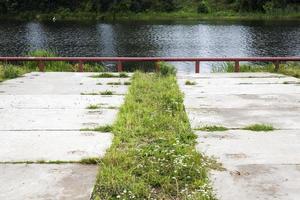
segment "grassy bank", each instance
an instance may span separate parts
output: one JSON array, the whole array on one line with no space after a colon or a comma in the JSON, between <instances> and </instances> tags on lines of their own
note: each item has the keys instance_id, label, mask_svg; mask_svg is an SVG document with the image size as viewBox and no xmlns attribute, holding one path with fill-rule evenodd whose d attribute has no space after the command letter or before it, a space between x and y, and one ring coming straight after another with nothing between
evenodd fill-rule
<instances>
[{"instance_id":1,"label":"grassy bank","mask_svg":"<svg viewBox=\"0 0 300 200\"><path fill-rule=\"evenodd\" d=\"M300 12L282 12L272 13L250 12L244 12L222 11L207 13L198 13L194 11L187 10L181 10L174 12L155 12L153 11L137 13L132 12L116 13L118 14L108 13L80 12L71 12L67 11L46 13L26 12L20 13L20 14L0 16L1 19L11 19L23 21L29 21L33 20L42 21L52 21L53 17L55 17L57 21L83 21L81 22L90 21L112 21L116 20L121 21L147 21L154 20L158 21L163 20L300 20Z\"/></svg>"},{"instance_id":2,"label":"grassy bank","mask_svg":"<svg viewBox=\"0 0 300 200\"><path fill-rule=\"evenodd\" d=\"M121 108L116 122L113 127L114 139L112 146L100 163L99 169L100 169L94 191L93 199L166 199L164 200L173 199L193 199L197 200L208 199L214 199L207 177L207 169L210 161L195 151L196 138L191 129L183 104L183 96L179 89L174 75L166 75L171 71L162 69L164 75L148 74L137 72L133 77L131 86L128 93L124 104Z\"/></svg>"},{"instance_id":3,"label":"grassy bank","mask_svg":"<svg viewBox=\"0 0 300 200\"><path fill-rule=\"evenodd\" d=\"M287 62L289 63L281 64L278 71L279 72L275 72L275 66L272 64L259 64L261 65L255 64L245 64L240 66L240 71L243 72L264 72L277 73L284 74L290 76L297 77L295 78L300 78L300 63L298 62ZM234 68L234 63L224 63L224 64L216 66L213 67L212 72L234 72L235 66Z\"/></svg>"}]
</instances>

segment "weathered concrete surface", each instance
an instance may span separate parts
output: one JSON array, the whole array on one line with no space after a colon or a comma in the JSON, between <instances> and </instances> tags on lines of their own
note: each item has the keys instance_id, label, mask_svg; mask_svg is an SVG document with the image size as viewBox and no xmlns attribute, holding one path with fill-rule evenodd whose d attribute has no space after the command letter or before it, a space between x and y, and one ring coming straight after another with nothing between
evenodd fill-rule
<instances>
[{"instance_id":1,"label":"weathered concrete surface","mask_svg":"<svg viewBox=\"0 0 300 200\"><path fill-rule=\"evenodd\" d=\"M193 129L206 125L217 125L232 128L242 128L251 124L262 123L272 124L275 128L282 129L271 132L254 132L239 130L231 130L224 132L215 132L211 133L196 131L198 138L197 150L207 155L216 157L224 166L225 171L213 171L210 176L218 198L222 200L243 199L300 199L300 123L300 88L299 79L280 75L264 73L243 73L239 74L218 74L196 75L178 75L179 83L182 90L185 94L185 104ZM198 85L190 86L184 85L186 80L195 81Z\"/></svg>"},{"instance_id":2,"label":"weathered concrete surface","mask_svg":"<svg viewBox=\"0 0 300 200\"><path fill-rule=\"evenodd\" d=\"M1 84L0 93L15 95L25 95L29 94L34 95L48 95L46 94L55 95L77 95L81 93L88 92L99 92L109 90L114 92L117 94L125 94L128 87L123 85L115 86L105 85L109 82L122 82L129 81L129 78L93 78L89 77L96 73L86 73L85 72L83 76L82 73L56 72L52 72L42 73L34 72L17 79L8 80ZM97 85L97 83L101 83L103 85Z\"/></svg>"},{"instance_id":3,"label":"weathered concrete surface","mask_svg":"<svg viewBox=\"0 0 300 200\"><path fill-rule=\"evenodd\" d=\"M15 130L79 130L82 128L92 128L94 127L112 124L117 116L118 110L114 109L105 109L95 110L79 109L73 108L75 109L1 109L0 112L1 117L0 120L0 131Z\"/></svg>"},{"instance_id":4,"label":"weathered concrete surface","mask_svg":"<svg viewBox=\"0 0 300 200\"><path fill-rule=\"evenodd\" d=\"M0 167L0 199L11 200L29 199L32 200L68 200L72 199L76 200L89 199L95 182L97 171L97 166L88 165L72 164L57 165L55 164L37 164L33 165L19 164L2 164Z\"/></svg>"},{"instance_id":5,"label":"weathered concrete surface","mask_svg":"<svg viewBox=\"0 0 300 200\"><path fill-rule=\"evenodd\" d=\"M90 157L103 157L107 148L108 149L112 141L112 135L107 133L102 133L82 131L83 132L73 131L64 131L60 132L56 131L49 132L45 131L0 131L0 140L1 141L0 162L11 162L34 161L38 161L42 160L47 161L79 161L83 158Z\"/></svg>"},{"instance_id":6,"label":"weathered concrete surface","mask_svg":"<svg viewBox=\"0 0 300 200\"><path fill-rule=\"evenodd\" d=\"M0 138L1 142L0 153L0 199L89 199L94 183L97 171L97 166L72 165L68 164L58 165L41 165L3 164L8 163L31 161L79 161L85 158L103 157L112 142L112 133L100 133L89 131L79 131L83 128L92 128L104 125L111 125L117 117L118 108L123 102L128 87L123 85L111 86L106 83L113 82L122 82L129 81L129 78L110 78L98 79L89 77L95 73L31 73L20 78L6 81L0 84ZM81 93L88 93L101 92L106 90L113 91L116 95L109 96L93 95L81 95ZM88 110L87 107L92 104L101 106L95 110Z\"/></svg>"}]
</instances>

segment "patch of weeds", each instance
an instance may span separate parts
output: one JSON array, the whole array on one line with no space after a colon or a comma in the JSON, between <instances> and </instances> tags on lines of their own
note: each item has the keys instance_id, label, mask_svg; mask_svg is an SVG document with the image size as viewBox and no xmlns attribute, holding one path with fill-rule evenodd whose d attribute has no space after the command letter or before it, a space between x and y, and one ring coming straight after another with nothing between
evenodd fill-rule
<instances>
[{"instance_id":1,"label":"patch of weeds","mask_svg":"<svg viewBox=\"0 0 300 200\"><path fill-rule=\"evenodd\" d=\"M161 62L159 63L160 69L158 73L162 76L175 76L177 72L176 68L172 65L164 62Z\"/></svg>"},{"instance_id":2,"label":"patch of weeds","mask_svg":"<svg viewBox=\"0 0 300 200\"><path fill-rule=\"evenodd\" d=\"M122 85L122 83L120 82L111 82L107 83L107 85Z\"/></svg>"},{"instance_id":3,"label":"patch of weeds","mask_svg":"<svg viewBox=\"0 0 300 200\"><path fill-rule=\"evenodd\" d=\"M113 78L118 77L116 75L109 73L101 73L96 75L90 76L93 78Z\"/></svg>"},{"instance_id":4,"label":"patch of weeds","mask_svg":"<svg viewBox=\"0 0 300 200\"><path fill-rule=\"evenodd\" d=\"M100 91L100 95L111 95L115 94L111 91L105 90L107 91L101 92Z\"/></svg>"},{"instance_id":5,"label":"patch of weeds","mask_svg":"<svg viewBox=\"0 0 300 200\"><path fill-rule=\"evenodd\" d=\"M93 78L128 78L129 76L127 73L123 72L119 74L106 73L102 73L95 75L90 76Z\"/></svg>"},{"instance_id":6,"label":"patch of weeds","mask_svg":"<svg viewBox=\"0 0 300 200\"><path fill-rule=\"evenodd\" d=\"M119 75L120 78L128 78L129 76L127 73L123 72L122 71Z\"/></svg>"},{"instance_id":7,"label":"patch of weeds","mask_svg":"<svg viewBox=\"0 0 300 200\"><path fill-rule=\"evenodd\" d=\"M86 165L91 165L98 164L100 162L100 158L85 158L79 161L68 161L58 160L48 161L44 160L30 161L26 161L8 162L0 162L0 164L73 164L78 163Z\"/></svg>"},{"instance_id":8,"label":"patch of weeds","mask_svg":"<svg viewBox=\"0 0 300 200\"><path fill-rule=\"evenodd\" d=\"M300 82L288 81L284 81L283 84L300 84Z\"/></svg>"},{"instance_id":9,"label":"patch of weeds","mask_svg":"<svg viewBox=\"0 0 300 200\"><path fill-rule=\"evenodd\" d=\"M197 130L210 132L223 131L228 131L229 129L225 127L221 126L204 126L196 129Z\"/></svg>"},{"instance_id":10,"label":"patch of weeds","mask_svg":"<svg viewBox=\"0 0 300 200\"><path fill-rule=\"evenodd\" d=\"M131 85L131 82L124 82L124 85Z\"/></svg>"},{"instance_id":11,"label":"patch of weeds","mask_svg":"<svg viewBox=\"0 0 300 200\"><path fill-rule=\"evenodd\" d=\"M190 81L188 79L185 83L185 85L196 85L196 82L194 81Z\"/></svg>"},{"instance_id":12,"label":"patch of weeds","mask_svg":"<svg viewBox=\"0 0 300 200\"><path fill-rule=\"evenodd\" d=\"M21 67L12 65L0 65L0 80L2 81L8 79L12 79L17 78L21 76L27 72L26 70Z\"/></svg>"},{"instance_id":13,"label":"patch of weeds","mask_svg":"<svg viewBox=\"0 0 300 200\"><path fill-rule=\"evenodd\" d=\"M85 129L81 129L81 131L91 131L102 132L106 133L107 132L112 132L113 128L113 127L109 125L104 125L106 126L100 126L95 128L89 129L90 128Z\"/></svg>"},{"instance_id":14,"label":"patch of weeds","mask_svg":"<svg viewBox=\"0 0 300 200\"><path fill-rule=\"evenodd\" d=\"M188 120L183 103L183 95L178 86L175 75L147 74L138 72L134 74L129 92L126 96L124 105L120 108L120 112L113 128L114 137L113 144L99 164L99 172L92 196L92 199L162 199L167 200L182 199L215 200L208 178L208 172L209 166L218 167L217 165L195 150L196 140L197 136L193 133Z\"/></svg>"},{"instance_id":15,"label":"patch of weeds","mask_svg":"<svg viewBox=\"0 0 300 200\"><path fill-rule=\"evenodd\" d=\"M100 93L97 93L94 92L90 93L81 93L81 95L100 95Z\"/></svg>"},{"instance_id":16,"label":"patch of weeds","mask_svg":"<svg viewBox=\"0 0 300 200\"><path fill-rule=\"evenodd\" d=\"M107 107L107 109L118 109L118 107L114 106L111 106Z\"/></svg>"},{"instance_id":17,"label":"patch of weeds","mask_svg":"<svg viewBox=\"0 0 300 200\"><path fill-rule=\"evenodd\" d=\"M95 84L98 85L103 85L103 84L99 82L100 83Z\"/></svg>"},{"instance_id":18,"label":"patch of weeds","mask_svg":"<svg viewBox=\"0 0 300 200\"><path fill-rule=\"evenodd\" d=\"M274 131L275 129L272 125L262 124L255 124L248 126L244 128L243 129L243 130L247 130L259 132L263 132Z\"/></svg>"},{"instance_id":19,"label":"patch of weeds","mask_svg":"<svg viewBox=\"0 0 300 200\"><path fill-rule=\"evenodd\" d=\"M100 105L92 104L88 106L87 109L93 110L98 109L102 108L101 107Z\"/></svg>"},{"instance_id":20,"label":"patch of weeds","mask_svg":"<svg viewBox=\"0 0 300 200\"><path fill-rule=\"evenodd\" d=\"M95 165L99 164L101 160L99 159L101 158L94 157L92 158L85 158L81 159L79 163L87 165Z\"/></svg>"}]
</instances>

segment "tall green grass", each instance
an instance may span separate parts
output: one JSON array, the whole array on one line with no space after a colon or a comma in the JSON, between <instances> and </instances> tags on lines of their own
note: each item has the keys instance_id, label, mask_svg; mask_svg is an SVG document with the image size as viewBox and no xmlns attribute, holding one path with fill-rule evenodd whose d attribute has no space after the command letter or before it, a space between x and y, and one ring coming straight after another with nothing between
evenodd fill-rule
<instances>
[{"instance_id":1,"label":"tall green grass","mask_svg":"<svg viewBox=\"0 0 300 200\"><path fill-rule=\"evenodd\" d=\"M45 70L49 72L75 72L79 70L79 65L75 63L71 63L62 61L55 61L51 62L45 62ZM54 51L44 50L37 50L35 51L29 52L27 56L34 57L57 57L58 55L53 52ZM104 69L103 65L96 63L85 63L84 66L84 71L87 72L100 72L104 71ZM32 70L33 71L38 71L38 66L37 62L24 62L24 66Z\"/></svg>"},{"instance_id":2,"label":"tall green grass","mask_svg":"<svg viewBox=\"0 0 300 200\"><path fill-rule=\"evenodd\" d=\"M16 78L21 76L30 70L21 67L20 66L16 66L8 64L0 64L0 82L5 80L7 79L11 79Z\"/></svg>"},{"instance_id":3,"label":"tall green grass","mask_svg":"<svg viewBox=\"0 0 300 200\"><path fill-rule=\"evenodd\" d=\"M300 63L298 62L288 62L284 64L280 64L280 66L278 72L275 71L275 67L274 65L269 63L255 64L246 64L240 65L240 72L263 72L278 73L296 77L296 78L300 78ZM216 73L229 72L234 72L235 67L233 62L227 62L218 65L214 65L212 68L212 72Z\"/></svg>"}]
</instances>

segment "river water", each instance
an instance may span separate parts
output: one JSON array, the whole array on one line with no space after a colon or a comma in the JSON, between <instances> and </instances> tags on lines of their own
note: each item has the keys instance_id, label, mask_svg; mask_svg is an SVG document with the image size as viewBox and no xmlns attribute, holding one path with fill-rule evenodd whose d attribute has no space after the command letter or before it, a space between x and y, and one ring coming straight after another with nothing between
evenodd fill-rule
<instances>
[{"instance_id":1,"label":"river water","mask_svg":"<svg viewBox=\"0 0 300 200\"><path fill-rule=\"evenodd\" d=\"M50 49L56 52L61 56L154 56L183 57L187 56L198 57L265 56L300 56L300 21L245 21L241 22L215 21L186 21L182 22L178 21L154 22L130 22L102 23L98 22L90 23L68 22L47 22L49 23L31 22L0 21L0 56L18 56L25 55L30 51L38 49ZM182 63L178 65L179 70L189 71L193 71L193 64L187 63ZM210 71L210 65L205 64L201 71Z\"/></svg>"}]
</instances>

